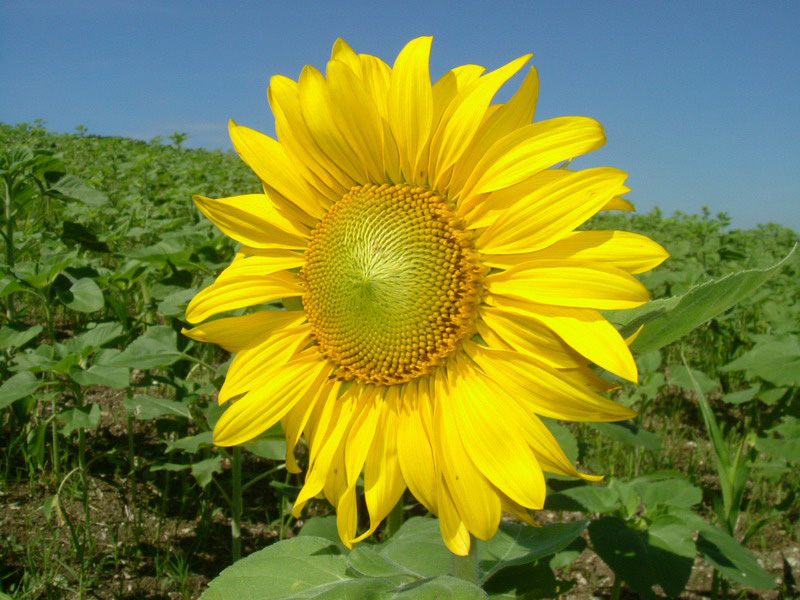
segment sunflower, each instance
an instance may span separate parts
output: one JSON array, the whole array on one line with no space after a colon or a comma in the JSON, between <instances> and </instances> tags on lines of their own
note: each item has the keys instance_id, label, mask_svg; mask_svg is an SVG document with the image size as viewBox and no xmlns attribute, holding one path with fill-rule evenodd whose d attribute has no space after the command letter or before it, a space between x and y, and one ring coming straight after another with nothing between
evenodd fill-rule
<instances>
[{"instance_id":1,"label":"sunflower","mask_svg":"<svg viewBox=\"0 0 800 600\"><path fill-rule=\"evenodd\" d=\"M600 123L585 117L565 117L533 122L539 82L532 67L509 102L491 104L496 91L529 62L529 54L490 72L475 64L456 67L432 84L428 68L432 37L421 37L405 45L392 66L337 39L325 74L307 65L297 81L279 75L271 78L268 97L276 120L277 140L231 121L230 132L236 151L263 181L263 193L218 199L195 197L199 209L223 232L241 244L233 262L188 304L187 321L197 324L223 312L237 311L241 314L208 321L184 332L195 340L215 343L235 354L218 400L229 405L214 428L214 443L225 447L246 442L280 421L287 440L286 468L301 472L293 452L303 435L308 447L308 471L293 510L296 517L311 498L323 495L336 507L339 535L348 546L372 534L407 489L431 512L439 516L442 538L454 554L468 554L471 534L484 540L496 533L503 511L531 523L529 510L543 508L546 473L597 479L577 472L539 416L571 421L615 421L632 417L632 411L600 395L614 387L594 373L592 364L635 382L638 373L627 343L598 310L635 308L648 300L648 291L633 275L649 270L668 257L663 248L644 236L618 231L574 231L599 210L633 209L624 199L626 172L606 167L575 171L564 168L570 159L600 147L606 141ZM357 485L361 474L370 527L359 535Z\"/></svg>"}]
</instances>

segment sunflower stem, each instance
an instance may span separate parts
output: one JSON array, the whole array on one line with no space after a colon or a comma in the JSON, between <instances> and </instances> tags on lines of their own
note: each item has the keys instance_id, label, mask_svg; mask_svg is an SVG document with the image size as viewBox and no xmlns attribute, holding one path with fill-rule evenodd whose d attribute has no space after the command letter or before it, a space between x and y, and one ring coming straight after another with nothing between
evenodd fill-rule
<instances>
[{"instance_id":1,"label":"sunflower stem","mask_svg":"<svg viewBox=\"0 0 800 600\"><path fill-rule=\"evenodd\" d=\"M452 576L469 582L475 585L479 585L481 573L478 558L478 552L476 540L474 536L470 535L470 548L469 553L465 556L452 555L451 572Z\"/></svg>"},{"instance_id":2,"label":"sunflower stem","mask_svg":"<svg viewBox=\"0 0 800 600\"><path fill-rule=\"evenodd\" d=\"M242 504L241 451L240 446L233 447L231 460L232 468L231 512L232 559L235 563L241 556L241 526Z\"/></svg>"}]
</instances>

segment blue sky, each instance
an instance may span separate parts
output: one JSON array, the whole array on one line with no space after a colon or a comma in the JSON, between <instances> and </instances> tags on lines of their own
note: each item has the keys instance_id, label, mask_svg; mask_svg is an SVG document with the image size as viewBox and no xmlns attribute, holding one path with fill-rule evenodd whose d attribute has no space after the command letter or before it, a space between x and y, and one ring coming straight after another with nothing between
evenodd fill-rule
<instances>
[{"instance_id":1,"label":"blue sky","mask_svg":"<svg viewBox=\"0 0 800 600\"><path fill-rule=\"evenodd\" d=\"M148 139L178 131L189 133L189 146L230 148L225 126L229 118L269 133L275 132L265 95L270 75L283 74L296 78L305 63L323 67L335 37L342 36L358 51L379 55L391 64L404 43L419 35L435 35L431 69L434 78L454 66L472 62L493 68L530 51L542 79L537 120L562 115L589 115L604 123L609 141L604 148L578 160L576 167L611 165L630 171L631 200L644 212L657 205L666 211L700 212L702 205L731 214L736 228L772 221L800 230L800 34L800 1L589 2L479 1L270 2L266 1L193 2L173 0L3 1L0 5L0 120L13 123L43 119L52 130L69 132L84 124L91 133ZM519 77L500 93L508 98Z\"/></svg>"}]
</instances>

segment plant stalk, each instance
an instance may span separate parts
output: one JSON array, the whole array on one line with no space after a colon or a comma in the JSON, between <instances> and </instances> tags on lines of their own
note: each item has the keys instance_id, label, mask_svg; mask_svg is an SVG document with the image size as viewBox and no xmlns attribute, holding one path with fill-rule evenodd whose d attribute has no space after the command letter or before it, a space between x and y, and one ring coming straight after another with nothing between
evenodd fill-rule
<instances>
[{"instance_id":1,"label":"plant stalk","mask_svg":"<svg viewBox=\"0 0 800 600\"><path fill-rule=\"evenodd\" d=\"M232 547L232 557L234 563L241 558L241 527L242 505L241 447L237 446L232 449L232 479L231 502L231 525Z\"/></svg>"}]
</instances>

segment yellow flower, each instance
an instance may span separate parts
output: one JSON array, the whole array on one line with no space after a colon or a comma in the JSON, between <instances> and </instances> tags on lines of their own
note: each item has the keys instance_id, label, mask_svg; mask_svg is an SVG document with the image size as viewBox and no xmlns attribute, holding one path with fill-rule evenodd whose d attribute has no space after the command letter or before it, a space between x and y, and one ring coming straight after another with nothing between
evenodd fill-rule
<instances>
[{"instance_id":1,"label":"yellow flower","mask_svg":"<svg viewBox=\"0 0 800 600\"><path fill-rule=\"evenodd\" d=\"M302 435L310 448L308 473L294 508L296 517L308 500L322 494L337 508L339 535L348 546L371 534L407 489L440 520L443 539L455 554L467 554L471 534L486 540L495 533L504 510L530 523L529 509L541 509L545 496L544 472L592 478L578 473L537 415L572 421L612 421L630 418L632 411L599 395L613 387L590 370L591 363L635 382L637 369L625 341L597 310L638 307L649 299L645 287L632 275L651 269L668 257L663 248L644 236L617 231L574 231L599 210L633 208L618 195L627 191L624 171L605 167L576 171L553 167L603 145L602 125L586 117L563 117L532 123L538 88L537 72L533 67L508 103L491 104L496 91L531 59L529 54L491 72L472 64L453 69L432 85L429 74L430 36L410 41L391 67L375 56L355 53L343 40L336 41L325 75L308 65L297 80L273 76L269 90L278 140L231 122L229 130L238 153L263 181L264 193L219 199L195 197L199 209L225 233L242 244L233 263L191 301L186 318L196 324L222 312L258 306L248 314L209 321L186 332L192 339L216 343L235 354L218 401L231 402L214 429L214 442L225 447L249 441L280 420L288 442L287 469L300 472L293 451ZM362 472L371 527L358 535L357 483ZM280 300L288 310L273 310L263 304Z\"/></svg>"}]
</instances>

